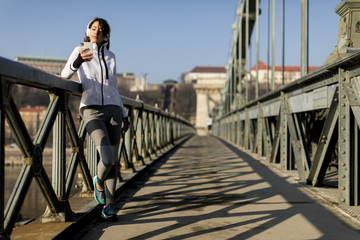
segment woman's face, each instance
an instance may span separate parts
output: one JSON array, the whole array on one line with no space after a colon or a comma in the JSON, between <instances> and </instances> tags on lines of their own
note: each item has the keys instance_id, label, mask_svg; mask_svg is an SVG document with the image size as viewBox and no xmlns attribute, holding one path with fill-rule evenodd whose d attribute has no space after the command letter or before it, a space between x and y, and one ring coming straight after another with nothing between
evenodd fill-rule
<instances>
[{"instance_id":1,"label":"woman's face","mask_svg":"<svg viewBox=\"0 0 360 240\"><path fill-rule=\"evenodd\" d=\"M94 21L96 22L93 22L90 28L90 41L99 45L104 41L103 28L100 26L98 21Z\"/></svg>"}]
</instances>

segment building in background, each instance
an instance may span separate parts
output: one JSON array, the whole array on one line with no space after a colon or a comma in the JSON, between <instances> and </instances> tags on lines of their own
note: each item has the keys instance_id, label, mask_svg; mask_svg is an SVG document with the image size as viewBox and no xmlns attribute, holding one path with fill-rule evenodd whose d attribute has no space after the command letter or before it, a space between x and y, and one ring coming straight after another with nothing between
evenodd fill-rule
<instances>
[{"instance_id":1,"label":"building in background","mask_svg":"<svg viewBox=\"0 0 360 240\"><path fill-rule=\"evenodd\" d=\"M20 56L15 58L15 61L23 63L43 70L54 74L59 75L64 67L67 61L67 59L61 58L41 57L25 56Z\"/></svg>"},{"instance_id":2,"label":"building in background","mask_svg":"<svg viewBox=\"0 0 360 240\"><path fill-rule=\"evenodd\" d=\"M269 84L271 87L271 83L272 75L271 71L272 66L267 66L264 62L260 61L258 63L259 72L258 73L259 84L266 84L269 80ZM284 83L286 84L291 82L301 77L301 67L299 66L286 66L285 64L284 69ZM275 66L274 78L275 84L277 87L276 88L281 85L282 85L282 66ZM252 81L255 81L256 77L256 65L251 68L250 73ZM317 69L319 67L311 66L309 68L309 72L311 72Z\"/></svg>"},{"instance_id":3,"label":"building in background","mask_svg":"<svg viewBox=\"0 0 360 240\"><path fill-rule=\"evenodd\" d=\"M212 66L197 66L189 72L185 74L183 78L183 82L186 83L196 84L198 79L212 79L215 81L222 79L226 76L226 71L225 67L221 66L214 67Z\"/></svg>"},{"instance_id":4,"label":"building in background","mask_svg":"<svg viewBox=\"0 0 360 240\"><path fill-rule=\"evenodd\" d=\"M47 111L47 108L43 107L36 107L34 108L29 107L25 108L20 108L19 111L20 114L24 123L31 138L34 139L41 124L44 118Z\"/></svg>"},{"instance_id":5,"label":"building in background","mask_svg":"<svg viewBox=\"0 0 360 240\"><path fill-rule=\"evenodd\" d=\"M37 134L37 132L46 114L47 110L47 108L43 107L27 107L25 108L21 108L20 107L19 112L29 135L31 139L35 138ZM5 120L5 139L6 145L9 145L15 142L15 141L14 137L13 137L9 126Z\"/></svg>"},{"instance_id":6,"label":"building in background","mask_svg":"<svg viewBox=\"0 0 360 240\"><path fill-rule=\"evenodd\" d=\"M137 78L132 72L126 72L118 74L117 73L117 77L118 87L123 90L132 92L145 91L146 91L147 87L147 84L145 76L141 79Z\"/></svg>"},{"instance_id":7,"label":"building in background","mask_svg":"<svg viewBox=\"0 0 360 240\"><path fill-rule=\"evenodd\" d=\"M207 135L209 130L211 129L212 119L211 113L214 108L221 102L221 90L224 88L227 76L225 67L212 67L196 66L193 70L185 74L183 79L184 83L192 83L196 93L196 121L195 125L198 135Z\"/></svg>"}]
</instances>

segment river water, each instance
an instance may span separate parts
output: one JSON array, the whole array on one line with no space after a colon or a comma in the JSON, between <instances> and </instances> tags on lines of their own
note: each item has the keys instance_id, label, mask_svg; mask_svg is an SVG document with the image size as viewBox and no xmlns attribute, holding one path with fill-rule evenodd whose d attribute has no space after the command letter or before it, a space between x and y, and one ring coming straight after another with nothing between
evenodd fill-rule
<instances>
[{"instance_id":1,"label":"river water","mask_svg":"<svg viewBox=\"0 0 360 240\"><path fill-rule=\"evenodd\" d=\"M40 191L35 179L33 179L25 200L22 206L21 210L21 214L23 218L35 218L42 215L46 208L46 203ZM22 167L23 166L17 165L13 166L6 166L5 169L5 207L7 204L10 196L16 183L18 177Z\"/></svg>"},{"instance_id":2,"label":"river water","mask_svg":"<svg viewBox=\"0 0 360 240\"><path fill-rule=\"evenodd\" d=\"M35 179L33 177L31 185L26 195L25 201L22 206L20 214L23 219L34 218L41 216L45 212L47 204L45 200ZM8 201L11 194L21 171L22 167L21 165L16 165L12 166L5 166L5 207L8 203ZM47 174L51 182L52 168L51 164L44 167ZM78 192L82 189L73 187L72 193ZM79 183L76 179L74 183Z\"/></svg>"}]
</instances>

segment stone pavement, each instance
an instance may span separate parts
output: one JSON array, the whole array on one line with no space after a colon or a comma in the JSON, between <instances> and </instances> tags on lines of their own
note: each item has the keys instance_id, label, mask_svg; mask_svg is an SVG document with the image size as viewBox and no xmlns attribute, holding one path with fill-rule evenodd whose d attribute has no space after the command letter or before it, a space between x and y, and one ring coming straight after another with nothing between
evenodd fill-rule
<instances>
[{"instance_id":1,"label":"stone pavement","mask_svg":"<svg viewBox=\"0 0 360 240\"><path fill-rule=\"evenodd\" d=\"M343 239L360 239L360 231L351 227L347 222L342 220L305 193L304 186L295 182L289 181L288 177L279 175L271 168L234 147L218 139L211 137L194 136L173 154L152 168L153 172L149 177L137 182L134 187L123 193L117 202L118 209L116 222L105 222L98 219L93 221L76 238L81 237L86 240L97 239L151 239L155 240L162 239L227 239L231 240L248 239Z\"/></svg>"}]
</instances>

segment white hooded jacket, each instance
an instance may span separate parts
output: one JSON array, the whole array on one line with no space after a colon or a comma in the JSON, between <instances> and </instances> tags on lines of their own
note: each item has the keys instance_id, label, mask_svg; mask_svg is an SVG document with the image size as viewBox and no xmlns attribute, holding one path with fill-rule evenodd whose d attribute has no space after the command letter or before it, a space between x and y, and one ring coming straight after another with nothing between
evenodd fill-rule
<instances>
[{"instance_id":1,"label":"white hooded jacket","mask_svg":"<svg viewBox=\"0 0 360 240\"><path fill-rule=\"evenodd\" d=\"M80 114L81 112L81 108L92 105L116 105L121 107L123 117L127 117L127 113L121 100L117 85L116 70L116 60L114 54L106 48L107 43L103 44L99 49L96 43L93 43L93 58L91 61L83 62L79 68L75 68L73 65L74 61L78 58L80 51L83 47L79 46L74 49L61 73L62 77L69 79L77 72L80 81L82 85L82 94L80 106Z\"/></svg>"}]
</instances>

